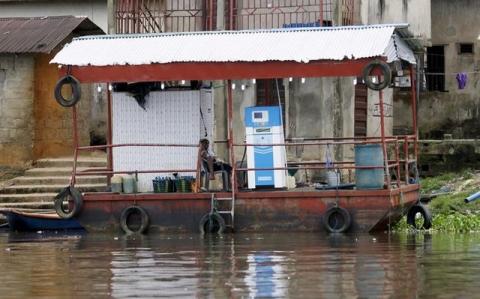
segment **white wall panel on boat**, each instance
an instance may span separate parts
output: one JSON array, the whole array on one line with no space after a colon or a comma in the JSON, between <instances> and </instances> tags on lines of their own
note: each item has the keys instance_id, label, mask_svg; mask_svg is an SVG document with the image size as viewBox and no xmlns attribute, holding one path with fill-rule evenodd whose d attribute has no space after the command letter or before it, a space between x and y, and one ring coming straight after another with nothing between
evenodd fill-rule
<instances>
[{"instance_id":1,"label":"white wall panel on boat","mask_svg":"<svg viewBox=\"0 0 480 299\"><path fill-rule=\"evenodd\" d=\"M369 25L363 26L308 28L245 31L224 31L156 34L103 36L86 37L76 38L56 55L52 62L64 65L74 65L78 66L137 65L157 63L192 62L242 62L286 61L307 62L314 60L331 60L356 59L384 56L390 41L396 25Z\"/></svg>"},{"instance_id":2,"label":"white wall panel on boat","mask_svg":"<svg viewBox=\"0 0 480 299\"><path fill-rule=\"evenodd\" d=\"M150 92L147 97L146 110L143 110L131 96L123 92L113 92L113 136L113 144L132 143L153 143L186 144L198 144L200 136L200 115L199 111L200 103L200 91L167 91L162 92ZM198 151L196 147L181 148L175 147L122 147L113 149L113 171L157 170L178 169L195 169ZM138 192L153 192L152 180L157 176L171 176L171 173L138 174ZM193 173L179 173L179 175L196 175Z\"/></svg>"}]
</instances>

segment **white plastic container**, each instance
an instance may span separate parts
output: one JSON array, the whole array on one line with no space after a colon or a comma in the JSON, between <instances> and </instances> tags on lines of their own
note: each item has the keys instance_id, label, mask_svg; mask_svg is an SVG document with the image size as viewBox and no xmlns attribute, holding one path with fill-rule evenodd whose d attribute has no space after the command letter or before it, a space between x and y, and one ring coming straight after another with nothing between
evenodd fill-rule
<instances>
[{"instance_id":1,"label":"white plastic container","mask_svg":"<svg viewBox=\"0 0 480 299\"><path fill-rule=\"evenodd\" d=\"M132 175L126 175L124 176L123 177L123 189L124 193L129 194L135 193L137 189L136 186L136 181L134 176Z\"/></svg>"},{"instance_id":2,"label":"white plastic container","mask_svg":"<svg viewBox=\"0 0 480 299\"><path fill-rule=\"evenodd\" d=\"M334 170L328 170L327 173L327 184L334 187L339 185L340 183L340 173Z\"/></svg>"},{"instance_id":3,"label":"white plastic container","mask_svg":"<svg viewBox=\"0 0 480 299\"><path fill-rule=\"evenodd\" d=\"M111 192L118 193L122 193L123 189L123 181L122 177L118 175L113 175L111 179Z\"/></svg>"}]
</instances>

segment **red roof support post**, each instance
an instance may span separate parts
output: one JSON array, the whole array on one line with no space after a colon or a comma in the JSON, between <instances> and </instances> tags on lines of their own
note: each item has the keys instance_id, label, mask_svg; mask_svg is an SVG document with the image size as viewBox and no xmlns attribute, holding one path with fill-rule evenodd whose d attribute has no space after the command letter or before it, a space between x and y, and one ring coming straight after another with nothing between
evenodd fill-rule
<instances>
[{"instance_id":1,"label":"red roof support post","mask_svg":"<svg viewBox=\"0 0 480 299\"><path fill-rule=\"evenodd\" d=\"M233 102L232 81L227 79L227 120L228 134L227 138L228 142L229 160L232 167L231 180L231 187L233 192L235 193L237 192L236 175L236 165L234 155L234 147L233 124Z\"/></svg>"},{"instance_id":2,"label":"red roof support post","mask_svg":"<svg viewBox=\"0 0 480 299\"><path fill-rule=\"evenodd\" d=\"M112 145L112 95L110 89L110 83L108 83L107 86L107 140L107 145L110 146ZM112 171L113 169L113 151L112 147L108 147L107 150L107 166L108 170ZM111 175L108 176L108 182L110 186L111 179Z\"/></svg>"},{"instance_id":3,"label":"red roof support post","mask_svg":"<svg viewBox=\"0 0 480 299\"><path fill-rule=\"evenodd\" d=\"M411 93L412 119L413 135L415 136L414 149L415 160L419 161L418 160L418 147L417 143L418 139L417 116L417 84L415 68L410 64L409 68L410 68Z\"/></svg>"},{"instance_id":4,"label":"red roof support post","mask_svg":"<svg viewBox=\"0 0 480 299\"><path fill-rule=\"evenodd\" d=\"M73 138L72 143L74 152L73 163L72 177L70 183L71 186L74 186L76 182L76 178L75 177L77 161L78 153L78 148L79 144L78 139L78 132L77 117L77 113L76 106L72 106L72 118Z\"/></svg>"},{"instance_id":5,"label":"red roof support post","mask_svg":"<svg viewBox=\"0 0 480 299\"><path fill-rule=\"evenodd\" d=\"M389 168L386 138L385 137L385 128L384 111L384 107L383 92L381 89L379 92L380 119L381 131L381 139L383 151L384 161L385 167L385 171L387 187L389 189L391 188L390 173ZM376 79L380 81L380 78Z\"/></svg>"}]
</instances>

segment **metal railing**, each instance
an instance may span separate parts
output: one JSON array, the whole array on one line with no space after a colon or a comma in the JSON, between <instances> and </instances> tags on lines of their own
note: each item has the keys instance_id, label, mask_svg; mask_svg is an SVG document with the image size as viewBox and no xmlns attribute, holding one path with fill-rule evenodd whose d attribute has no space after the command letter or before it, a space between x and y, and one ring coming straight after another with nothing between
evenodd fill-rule
<instances>
[{"instance_id":1,"label":"metal railing","mask_svg":"<svg viewBox=\"0 0 480 299\"><path fill-rule=\"evenodd\" d=\"M129 143L125 144L113 144L90 146L77 146L74 152L74 160L70 185L75 186L77 176L104 175L110 177L116 174L137 174L160 173L195 173L196 175L197 182L199 181L200 169L200 144L181 144L167 143L163 144L159 143ZM77 171L77 163L79 152L85 151L106 150L110 152L114 148L120 148L123 147L170 147L193 148L198 148L197 159L197 164L195 169L162 169L134 170L130 170L114 171L110 160L109 163L110 167L104 168L91 168L80 171Z\"/></svg>"},{"instance_id":2,"label":"metal railing","mask_svg":"<svg viewBox=\"0 0 480 299\"><path fill-rule=\"evenodd\" d=\"M359 166L353 161L333 161L334 169L358 170L359 169L385 169L384 184L389 190L393 187L400 188L402 181L409 184L412 172L417 176L416 170L411 170L411 165L416 166L417 157L416 152L416 138L413 134L404 136L395 136L385 137L384 143L380 137L355 137L325 138L313 138L307 139L302 142L293 142L287 139L287 143L255 144L250 144L246 143L240 144L232 144L236 147L275 146L295 147L330 146L358 145L373 144L379 144L383 146L387 155L384 159L384 165ZM242 167L238 168L234 168L234 171L239 172L270 170L327 170L332 168L327 161L287 161L287 167L249 168ZM395 183L392 185L391 174L393 174ZM296 166L288 166L289 164Z\"/></svg>"},{"instance_id":3,"label":"metal railing","mask_svg":"<svg viewBox=\"0 0 480 299\"><path fill-rule=\"evenodd\" d=\"M77 147L74 153L74 161L70 185L75 185L77 176L101 175L105 175L110 177L116 174L172 173L191 172L195 173L197 182L200 182L201 159L200 154L201 148L199 144L151 143L130 143L126 144L117 144L90 146L81 146ZM380 137L352 137L324 138L307 138L301 142L293 142L289 138L286 143L254 144L248 143L232 144L233 147L250 147L261 146L308 147L323 147L330 146L335 147L349 145L354 145L379 144L386 147L387 157L384 157L384 165L359 166L353 161L332 161L334 169L342 170L375 169L385 169L384 184L388 189L401 187L402 182L409 183L412 175L418 175L412 172L412 166L416 167L416 138L413 134L403 136L386 136L383 144ZM122 147L169 147L198 148L197 164L195 169L165 169L131 170L114 171L113 168L94 168L78 171L77 162L79 152L85 151L106 150L110 151L114 148L120 148ZM320 161L287 161L287 167L279 167L263 168L259 167L253 168L237 167L236 163L232 165L233 173L253 171L272 170L327 170L332 168L327 161L318 160ZM391 175L393 173L394 181L392 184ZM216 143L224 143L224 141L220 141ZM236 182L232 182L235 188Z\"/></svg>"},{"instance_id":4,"label":"metal railing","mask_svg":"<svg viewBox=\"0 0 480 299\"><path fill-rule=\"evenodd\" d=\"M116 33L121 34L144 33L179 32L217 30L217 21L221 20L226 30L262 29L304 27L317 27L339 25L352 25L354 21L354 0L270 0L266 1L252 0L227 0L220 2L216 0L118 0L116 4L115 15ZM338 11L339 17L335 16L336 5L342 5ZM223 11L217 8L223 4Z\"/></svg>"}]
</instances>

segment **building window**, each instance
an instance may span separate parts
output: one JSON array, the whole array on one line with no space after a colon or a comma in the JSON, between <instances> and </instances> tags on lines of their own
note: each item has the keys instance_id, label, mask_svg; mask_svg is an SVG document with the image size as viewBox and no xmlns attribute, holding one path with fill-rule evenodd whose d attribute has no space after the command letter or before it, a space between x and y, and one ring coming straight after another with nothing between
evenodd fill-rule
<instances>
[{"instance_id":1,"label":"building window","mask_svg":"<svg viewBox=\"0 0 480 299\"><path fill-rule=\"evenodd\" d=\"M257 97L256 104L259 106L278 106L279 101L283 107L285 100L285 89L283 85L282 79L259 79L256 83L256 93Z\"/></svg>"},{"instance_id":2,"label":"building window","mask_svg":"<svg viewBox=\"0 0 480 299\"><path fill-rule=\"evenodd\" d=\"M445 49L443 45L441 46L434 46L427 48L427 64L426 73L427 89L430 91L445 91Z\"/></svg>"},{"instance_id":3,"label":"building window","mask_svg":"<svg viewBox=\"0 0 480 299\"><path fill-rule=\"evenodd\" d=\"M256 83L256 106L279 106L279 102L282 110L282 117L285 121L285 90L282 79L259 79Z\"/></svg>"},{"instance_id":4,"label":"building window","mask_svg":"<svg viewBox=\"0 0 480 299\"><path fill-rule=\"evenodd\" d=\"M457 43L458 54L473 54L474 52L474 47L473 43L459 43L458 45Z\"/></svg>"},{"instance_id":5,"label":"building window","mask_svg":"<svg viewBox=\"0 0 480 299\"><path fill-rule=\"evenodd\" d=\"M269 0L229 0L225 2L225 22L226 29L233 30L258 29L287 28L310 27L332 26L335 12L335 4L336 0ZM344 23L349 24L353 24L353 0L342 0L342 18Z\"/></svg>"},{"instance_id":6,"label":"building window","mask_svg":"<svg viewBox=\"0 0 480 299\"><path fill-rule=\"evenodd\" d=\"M118 0L116 6L115 18L116 24L116 33L122 34L141 33L178 32L213 30L216 26L216 20L217 0L185 0L181 1L175 0Z\"/></svg>"}]
</instances>

